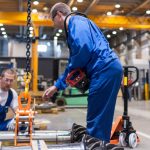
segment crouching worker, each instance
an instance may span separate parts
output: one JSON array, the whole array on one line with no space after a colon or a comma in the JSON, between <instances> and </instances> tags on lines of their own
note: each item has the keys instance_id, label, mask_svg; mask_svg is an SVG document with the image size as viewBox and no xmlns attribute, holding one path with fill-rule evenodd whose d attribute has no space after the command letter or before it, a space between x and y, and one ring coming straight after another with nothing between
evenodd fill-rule
<instances>
[{"instance_id":1,"label":"crouching worker","mask_svg":"<svg viewBox=\"0 0 150 150\"><path fill-rule=\"evenodd\" d=\"M4 70L1 74L0 81L0 131L14 130L14 118L13 118L6 120L6 115L8 111L9 106L15 114L15 112L18 106L18 96L15 90L11 88L12 85L16 77L16 72L12 69L8 69Z\"/></svg>"}]
</instances>

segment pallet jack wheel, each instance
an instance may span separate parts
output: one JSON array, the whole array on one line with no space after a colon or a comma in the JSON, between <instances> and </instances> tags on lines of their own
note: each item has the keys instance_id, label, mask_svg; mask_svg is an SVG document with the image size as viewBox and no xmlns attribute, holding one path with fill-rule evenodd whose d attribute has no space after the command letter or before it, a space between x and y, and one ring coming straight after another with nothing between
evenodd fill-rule
<instances>
[{"instance_id":1,"label":"pallet jack wheel","mask_svg":"<svg viewBox=\"0 0 150 150\"><path fill-rule=\"evenodd\" d=\"M136 133L131 133L129 136L129 145L131 148L135 148L137 145L137 137Z\"/></svg>"},{"instance_id":2,"label":"pallet jack wheel","mask_svg":"<svg viewBox=\"0 0 150 150\"><path fill-rule=\"evenodd\" d=\"M119 142L121 146L126 147L127 145L127 143L125 139L126 139L126 133L122 132L121 132L119 136Z\"/></svg>"}]
</instances>

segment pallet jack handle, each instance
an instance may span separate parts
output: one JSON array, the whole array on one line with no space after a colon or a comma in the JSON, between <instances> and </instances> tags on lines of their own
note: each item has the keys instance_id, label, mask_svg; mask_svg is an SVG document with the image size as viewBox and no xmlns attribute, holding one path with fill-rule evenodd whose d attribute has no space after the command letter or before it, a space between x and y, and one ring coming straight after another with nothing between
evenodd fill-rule
<instances>
[{"instance_id":1,"label":"pallet jack handle","mask_svg":"<svg viewBox=\"0 0 150 150\"><path fill-rule=\"evenodd\" d=\"M124 90L123 94L124 102L124 111L123 116L127 116L128 114L128 88L134 84L134 83L138 81L139 75L139 71L137 67L133 66L124 66ZM129 84L128 83L128 74L130 69L135 69L136 72L136 76L134 80Z\"/></svg>"},{"instance_id":2,"label":"pallet jack handle","mask_svg":"<svg viewBox=\"0 0 150 150\"><path fill-rule=\"evenodd\" d=\"M139 71L137 67L133 66L124 66L124 86L127 86L125 85L129 86L133 85L134 83L138 81L139 77ZM128 84L128 77L129 69L135 69L136 73L136 77L134 81L131 81L133 82L129 85Z\"/></svg>"}]
</instances>

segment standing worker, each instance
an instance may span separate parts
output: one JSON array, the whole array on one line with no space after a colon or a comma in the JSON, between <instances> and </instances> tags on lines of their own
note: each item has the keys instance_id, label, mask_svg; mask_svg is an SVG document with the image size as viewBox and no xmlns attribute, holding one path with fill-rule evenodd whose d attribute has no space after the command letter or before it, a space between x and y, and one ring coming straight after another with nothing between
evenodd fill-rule
<instances>
[{"instance_id":1,"label":"standing worker","mask_svg":"<svg viewBox=\"0 0 150 150\"><path fill-rule=\"evenodd\" d=\"M0 82L0 131L14 130L14 121L13 117L12 119L5 120L7 112L8 112L8 108L10 107L14 113L15 113L15 112L18 107L18 96L15 90L11 88L12 84L14 81L16 76L16 72L12 69L7 69L3 71L1 75Z\"/></svg>"},{"instance_id":2,"label":"standing worker","mask_svg":"<svg viewBox=\"0 0 150 150\"><path fill-rule=\"evenodd\" d=\"M89 80L88 108L87 113L87 124L86 129L88 134L105 142L110 142L110 136L113 118L115 105L117 96L121 83L123 71L122 67L118 58L114 51L112 51L110 47L108 42L101 31L92 21L85 17L77 14L70 15L71 11L68 5L61 3L56 3L52 8L50 14L52 20L57 28L62 29L67 29L67 40L68 46L70 50L70 54L68 66L66 67L65 71L59 78L54 85L50 87L44 92L43 97L49 97L53 96L53 94L59 90L63 90L67 87L66 78L68 74L73 70L79 68L82 70L84 70Z\"/></svg>"}]
</instances>

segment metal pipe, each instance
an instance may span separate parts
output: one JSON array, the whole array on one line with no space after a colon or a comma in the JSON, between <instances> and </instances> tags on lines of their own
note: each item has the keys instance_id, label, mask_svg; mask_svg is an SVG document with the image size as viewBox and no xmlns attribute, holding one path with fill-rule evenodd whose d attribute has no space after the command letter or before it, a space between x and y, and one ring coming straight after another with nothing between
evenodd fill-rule
<instances>
[{"instance_id":1,"label":"metal pipe","mask_svg":"<svg viewBox=\"0 0 150 150\"><path fill-rule=\"evenodd\" d=\"M57 143L66 142L70 142L71 140L71 132L69 131L49 131L39 130L41 131L36 131L32 133L32 139L35 140L43 140ZM3 131L1 132L0 133L0 140L2 141L6 141L10 140L8 141L14 140L14 134L15 136L14 132L12 132L6 131L8 132ZM27 140L30 138L25 134L20 135L22 136L18 136L18 140Z\"/></svg>"}]
</instances>

